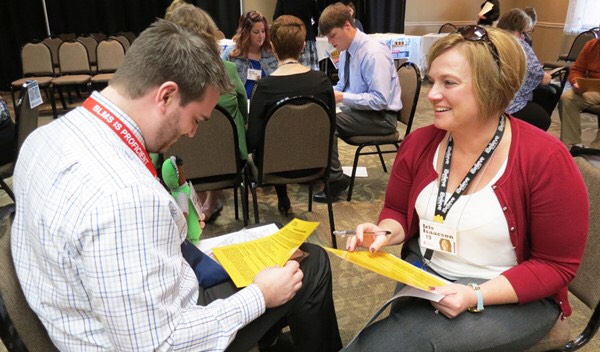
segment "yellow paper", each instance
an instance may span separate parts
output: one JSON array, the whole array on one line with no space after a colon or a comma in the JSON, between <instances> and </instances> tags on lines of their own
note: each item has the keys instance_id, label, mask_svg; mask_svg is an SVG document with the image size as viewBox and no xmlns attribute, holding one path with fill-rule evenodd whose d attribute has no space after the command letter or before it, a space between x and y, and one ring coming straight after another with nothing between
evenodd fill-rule
<instances>
[{"instance_id":1,"label":"yellow paper","mask_svg":"<svg viewBox=\"0 0 600 352\"><path fill-rule=\"evenodd\" d=\"M213 248L213 252L215 257L228 273L235 285L239 288L247 286L253 282L254 278L262 269L276 265L283 266L298 248L310 235L319 224L318 222L309 222L297 219L294 219L289 223L274 234L260 239L242 243Z\"/></svg>"},{"instance_id":2,"label":"yellow paper","mask_svg":"<svg viewBox=\"0 0 600 352\"><path fill-rule=\"evenodd\" d=\"M332 63L336 69L339 69L339 67L340 53L337 49L333 49L333 50L329 52L329 57Z\"/></svg>"},{"instance_id":3,"label":"yellow paper","mask_svg":"<svg viewBox=\"0 0 600 352\"><path fill-rule=\"evenodd\" d=\"M416 288L428 291L430 287L443 286L447 284L445 281L410 264L403 260L385 252L377 252L373 254L366 251L351 252L324 247L324 249L336 255L341 258L358 265L364 268L384 276Z\"/></svg>"}]
</instances>

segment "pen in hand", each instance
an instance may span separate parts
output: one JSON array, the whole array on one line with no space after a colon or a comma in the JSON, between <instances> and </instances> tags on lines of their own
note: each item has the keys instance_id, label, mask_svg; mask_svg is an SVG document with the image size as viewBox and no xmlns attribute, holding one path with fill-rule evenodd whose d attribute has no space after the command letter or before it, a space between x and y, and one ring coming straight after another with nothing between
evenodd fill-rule
<instances>
[{"instance_id":1,"label":"pen in hand","mask_svg":"<svg viewBox=\"0 0 600 352\"><path fill-rule=\"evenodd\" d=\"M337 236L344 237L348 237L357 235L355 230L342 230L340 231L333 231L333 234ZM389 236L391 235L391 231L381 230L377 231L364 231L363 234L366 235L380 235Z\"/></svg>"}]
</instances>

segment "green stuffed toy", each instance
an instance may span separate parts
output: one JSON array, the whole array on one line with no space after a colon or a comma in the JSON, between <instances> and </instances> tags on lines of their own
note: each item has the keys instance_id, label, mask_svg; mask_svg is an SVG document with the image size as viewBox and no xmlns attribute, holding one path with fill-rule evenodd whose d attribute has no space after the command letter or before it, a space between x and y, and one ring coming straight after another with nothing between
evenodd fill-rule
<instances>
[{"instance_id":1,"label":"green stuffed toy","mask_svg":"<svg viewBox=\"0 0 600 352\"><path fill-rule=\"evenodd\" d=\"M201 208L198 201L197 195L191 182L187 182L185 176L183 168L183 160L177 156L172 156L165 160L162 166L162 177L165 184L170 190L172 195L183 212L187 222L187 239L195 245L198 244L202 231L200 220Z\"/></svg>"}]
</instances>

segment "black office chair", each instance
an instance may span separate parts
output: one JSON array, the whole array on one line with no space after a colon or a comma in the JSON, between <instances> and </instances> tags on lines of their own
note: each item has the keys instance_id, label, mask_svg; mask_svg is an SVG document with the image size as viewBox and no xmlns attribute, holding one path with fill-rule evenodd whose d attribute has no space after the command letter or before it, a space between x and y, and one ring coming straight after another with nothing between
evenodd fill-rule
<instances>
[{"instance_id":1,"label":"black office chair","mask_svg":"<svg viewBox=\"0 0 600 352\"><path fill-rule=\"evenodd\" d=\"M329 194L329 177L331 158L331 153L335 127L335 115L323 102L315 98L306 96L281 99L268 112L265 126L264 137L256 155L249 159L245 169L246 180L245 185L251 187L254 208L255 222L260 223L256 188L266 185L309 183L308 211L312 211L313 192L313 181L323 181L325 185L325 191L329 200L327 204L332 244L336 249L336 241L333 232L335 228L332 204Z\"/></svg>"},{"instance_id":2,"label":"black office chair","mask_svg":"<svg viewBox=\"0 0 600 352\"><path fill-rule=\"evenodd\" d=\"M385 136L354 136L341 139L346 143L358 147L355 153L351 178L348 192L347 201L351 200L358 164L358 160L361 155L378 155L384 172L388 172L383 158L383 154L396 153L400 142L410 133L420 93L420 89L422 81L419 67L415 64L411 62L406 62L399 67L398 72L399 83L401 88L401 94L402 108L398 113L398 120L407 126L403 138L400 138L400 134L397 130L393 133ZM377 151L365 152L361 151L367 147L375 147ZM386 145L391 146L392 150L382 150L380 147Z\"/></svg>"},{"instance_id":3,"label":"black office chair","mask_svg":"<svg viewBox=\"0 0 600 352\"><path fill-rule=\"evenodd\" d=\"M552 70L551 71L551 75L554 83L551 82L548 86L540 86L535 89L534 88L532 101L540 105L551 116L558 103L568 80L568 77L570 70L568 66L563 66ZM550 67L544 66L544 69L550 69Z\"/></svg>"},{"instance_id":4,"label":"black office chair","mask_svg":"<svg viewBox=\"0 0 600 352\"><path fill-rule=\"evenodd\" d=\"M554 68L565 66L570 67L576 60L580 52L586 43L591 40L598 38L598 33L595 29L591 29L581 33L577 35L572 44L568 52L568 53L559 55L558 60L553 62L545 62L543 66Z\"/></svg>"},{"instance_id":5,"label":"black office chair","mask_svg":"<svg viewBox=\"0 0 600 352\"><path fill-rule=\"evenodd\" d=\"M232 188L234 193L235 220L239 219L238 202L237 192L239 188L242 199L242 209L244 226L248 225L247 210L247 201L241 188L243 176L242 163L239 156L239 151L237 130L234 120L226 110L220 106L216 106L211 114L211 118L200 124L193 138L181 138L164 153L166 157L177 155L185 161L185 173L188 180L192 182L196 191L200 192Z\"/></svg>"},{"instance_id":6,"label":"black office chair","mask_svg":"<svg viewBox=\"0 0 600 352\"><path fill-rule=\"evenodd\" d=\"M576 157L575 161L579 168L586 184L590 203L590 224L587 242L581 265L576 276L569 286L569 291L590 309L589 319L585 328L575 339L570 340L569 318L563 320L560 316L549 333L535 345L526 350L526 352L551 351L576 351L585 345L594 337L600 326L600 280L598 276L600 265L600 223L597 219L600 215L600 169L592 164L583 157Z\"/></svg>"},{"instance_id":7,"label":"black office chair","mask_svg":"<svg viewBox=\"0 0 600 352\"><path fill-rule=\"evenodd\" d=\"M15 112L16 116L15 117L17 148L16 152L11 161L6 164L0 166L0 188L4 190L14 202L15 197L10 187L6 184L5 180L13 175L16 159L18 155L18 151L27 137L38 125L38 107L32 108L31 109L28 89L33 81L27 81L21 88L20 96L17 103L17 109Z\"/></svg>"},{"instance_id":8,"label":"black office chair","mask_svg":"<svg viewBox=\"0 0 600 352\"><path fill-rule=\"evenodd\" d=\"M16 274L11 253L10 243L11 237L11 227L12 219L8 218L0 223L0 268L2 268L2 275L0 275L0 337L8 351L58 351L51 341L46 330L35 313L30 308L25 298Z\"/></svg>"},{"instance_id":9,"label":"black office chair","mask_svg":"<svg viewBox=\"0 0 600 352\"><path fill-rule=\"evenodd\" d=\"M600 130L600 105L593 105L582 111L583 112L592 114L597 116L598 122L598 126Z\"/></svg>"}]
</instances>

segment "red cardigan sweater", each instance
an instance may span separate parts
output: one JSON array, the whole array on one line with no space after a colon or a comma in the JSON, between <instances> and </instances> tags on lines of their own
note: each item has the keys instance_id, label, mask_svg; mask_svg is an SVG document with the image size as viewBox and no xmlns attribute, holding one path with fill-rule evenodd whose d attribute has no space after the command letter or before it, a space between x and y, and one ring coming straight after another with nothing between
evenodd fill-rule
<instances>
[{"instance_id":1,"label":"red cardigan sweater","mask_svg":"<svg viewBox=\"0 0 600 352\"><path fill-rule=\"evenodd\" d=\"M579 171L570 154L558 139L520 120L511 118L512 138L506 170L492 187L505 214L512 243L515 249L518 264L503 273L515 290L521 304L552 296L560 306L564 317L572 313L567 294L568 285L574 277L583 256L589 226L589 204L586 187ZM436 179L438 175L433 166L434 154L446 131L430 126L413 131L402 143L396 157L386 192L384 207L378 221L388 218L398 221L405 231L406 241L419 235L419 218L415 211L415 204L417 197L424 187Z\"/></svg>"}]
</instances>

